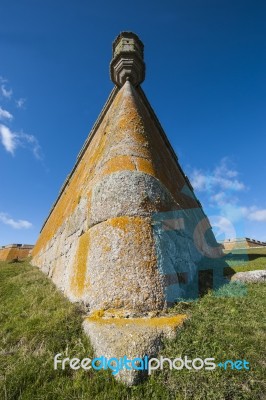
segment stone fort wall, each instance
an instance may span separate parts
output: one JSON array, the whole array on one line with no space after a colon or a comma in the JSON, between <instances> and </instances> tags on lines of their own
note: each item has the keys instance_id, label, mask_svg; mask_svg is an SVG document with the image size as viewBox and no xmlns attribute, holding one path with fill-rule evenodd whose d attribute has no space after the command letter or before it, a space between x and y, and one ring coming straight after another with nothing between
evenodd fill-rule
<instances>
[{"instance_id":1,"label":"stone fort wall","mask_svg":"<svg viewBox=\"0 0 266 400\"><path fill-rule=\"evenodd\" d=\"M19 260L27 258L30 254L34 246L32 245L12 244L11 244L4 246L0 247L0 261L10 261L14 259L19 259Z\"/></svg>"},{"instance_id":2,"label":"stone fort wall","mask_svg":"<svg viewBox=\"0 0 266 400\"><path fill-rule=\"evenodd\" d=\"M111 76L116 86L113 90L80 153L75 166L64 184L43 226L37 242L32 252L32 264L39 267L71 300L83 302L93 311L123 308L143 312L163 309L166 305L165 280L160 268L160 261L153 232L153 214L178 210L196 210L191 213L191 219L196 219L199 211L206 224L198 226L203 231L211 227L195 195L188 179L180 167L178 160L153 110L140 86L144 76L144 65L142 59L142 45L135 35L127 34L118 37L114 44L114 57L111 64ZM186 263L193 265L192 255L189 249L189 241L185 240L180 258ZM200 249L207 252L207 248Z\"/></svg>"},{"instance_id":3,"label":"stone fort wall","mask_svg":"<svg viewBox=\"0 0 266 400\"><path fill-rule=\"evenodd\" d=\"M221 242L223 245L225 250L243 249L247 249L257 247L266 247L266 242L259 241L254 239L246 238L238 238L236 239L228 239Z\"/></svg>"}]
</instances>

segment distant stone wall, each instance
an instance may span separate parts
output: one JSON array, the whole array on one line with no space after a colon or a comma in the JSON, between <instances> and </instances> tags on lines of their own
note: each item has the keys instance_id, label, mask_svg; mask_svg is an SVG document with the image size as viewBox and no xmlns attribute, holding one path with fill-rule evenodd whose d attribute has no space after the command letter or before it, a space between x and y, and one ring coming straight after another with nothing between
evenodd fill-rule
<instances>
[{"instance_id":1,"label":"distant stone wall","mask_svg":"<svg viewBox=\"0 0 266 400\"><path fill-rule=\"evenodd\" d=\"M11 244L4 246L0 247L0 261L9 261L15 259L19 259L19 260L27 258L32 250L34 246L32 245L12 244Z\"/></svg>"},{"instance_id":2,"label":"distant stone wall","mask_svg":"<svg viewBox=\"0 0 266 400\"><path fill-rule=\"evenodd\" d=\"M228 239L220 243L224 244L223 245L225 250L244 249L246 249L256 247L266 247L266 242L259 241L254 239L246 238L239 238L235 239Z\"/></svg>"}]
</instances>

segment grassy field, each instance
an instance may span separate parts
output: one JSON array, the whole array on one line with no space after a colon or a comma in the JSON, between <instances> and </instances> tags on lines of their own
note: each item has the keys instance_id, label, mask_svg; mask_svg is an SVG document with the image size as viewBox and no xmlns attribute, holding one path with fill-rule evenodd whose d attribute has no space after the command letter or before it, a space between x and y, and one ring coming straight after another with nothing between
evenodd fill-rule
<instances>
[{"instance_id":1,"label":"grassy field","mask_svg":"<svg viewBox=\"0 0 266 400\"><path fill-rule=\"evenodd\" d=\"M246 250L234 250L233 254L231 258L229 258L228 264L234 272L266 269L266 248L251 248ZM231 273L230 268L228 268L224 271L229 274Z\"/></svg>"},{"instance_id":2,"label":"grassy field","mask_svg":"<svg viewBox=\"0 0 266 400\"><path fill-rule=\"evenodd\" d=\"M93 357L93 352L89 342L81 328L83 310L69 302L39 270L31 266L27 262L11 264L0 261L0 324L1 328L0 339L0 399L13 400L17 399L30 400L115 399L131 399L222 400L241 399L259 400L266 399L266 393L264 384L265 356L265 310L266 284L249 284L247 296L232 298L217 297L210 293L196 302L179 304L174 308L178 312L186 312L190 317L178 334L175 340L167 341L161 355L172 358L186 355L190 358L214 357L216 361L246 359L250 364L250 371L224 370L217 368L213 371L190 371L186 370L176 371L165 370L153 373L150 378L138 386L129 388L115 381L109 371L74 371L68 368L64 371L53 370L53 358L56 353L62 353L70 357ZM265 261L256 261L262 256L250 261L254 267L265 268Z\"/></svg>"}]
</instances>

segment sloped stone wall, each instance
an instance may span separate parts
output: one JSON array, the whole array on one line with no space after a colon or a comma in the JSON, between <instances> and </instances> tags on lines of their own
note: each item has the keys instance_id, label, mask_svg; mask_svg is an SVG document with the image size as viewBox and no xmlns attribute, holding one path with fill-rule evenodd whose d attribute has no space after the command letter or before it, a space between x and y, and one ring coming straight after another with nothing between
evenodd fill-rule
<instances>
[{"instance_id":1,"label":"sloped stone wall","mask_svg":"<svg viewBox=\"0 0 266 400\"><path fill-rule=\"evenodd\" d=\"M104 115L100 124L89 140L87 147L67 182L42 230L33 252L33 264L41 268L72 301L82 301L93 311L101 309L118 308L128 308L139 312L162 309L166 306L165 287L163 278L158 268L156 244L152 228L152 215L157 212L164 212L174 210L199 208L199 204L194 195L186 195L182 191L188 182L150 110L149 105L141 93L127 81L112 100Z\"/></svg>"}]
</instances>

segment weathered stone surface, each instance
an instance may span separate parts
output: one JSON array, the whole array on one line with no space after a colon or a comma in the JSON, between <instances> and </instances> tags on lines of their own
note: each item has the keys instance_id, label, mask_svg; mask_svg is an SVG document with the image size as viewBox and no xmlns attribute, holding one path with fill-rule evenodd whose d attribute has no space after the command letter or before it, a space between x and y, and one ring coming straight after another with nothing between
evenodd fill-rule
<instances>
[{"instance_id":1,"label":"weathered stone surface","mask_svg":"<svg viewBox=\"0 0 266 400\"><path fill-rule=\"evenodd\" d=\"M73 214L65 220L51 240L47 242L45 247L34 257L34 265L38 266L43 272L47 274L60 289L70 294L70 290L69 288L70 282L69 278L75 259L80 235L84 232L86 228L87 206L87 198L81 198ZM77 300L73 295L71 300Z\"/></svg>"},{"instance_id":2,"label":"weathered stone surface","mask_svg":"<svg viewBox=\"0 0 266 400\"><path fill-rule=\"evenodd\" d=\"M145 75L145 65L143 61L143 44L138 37L134 33L130 32L122 32L116 39L113 44L113 58L110 67L110 75L113 82L117 85L121 87L128 79L134 85L136 86L143 82Z\"/></svg>"},{"instance_id":3,"label":"weathered stone surface","mask_svg":"<svg viewBox=\"0 0 266 400\"><path fill-rule=\"evenodd\" d=\"M149 175L142 172L132 171L120 171L107 176L95 185L92 192L92 203L89 221L89 225L93 225L111 218L124 215L131 216L150 216L154 212L177 209L179 206L169 191L161 184L159 180Z\"/></svg>"},{"instance_id":4,"label":"weathered stone surface","mask_svg":"<svg viewBox=\"0 0 266 400\"><path fill-rule=\"evenodd\" d=\"M163 284L161 275L157 268L156 251L149 218L137 217L123 217L110 218L106 221L96 225L89 230L90 238L90 248L88 252L87 265L87 275L90 286L86 293L84 293L84 301L90 305L91 310L114 308L130 308L143 311L161 309L163 309L165 305Z\"/></svg>"},{"instance_id":5,"label":"weathered stone surface","mask_svg":"<svg viewBox=\"0 0 266 400\"><path fill-rule=\"evenodd\" d=\"M239 272L235 274L231 277L231 281L238 281L246 283L253 283L262 282L266 282L266 270L254 270L256 271L240 272Z\"/></svg>"},{"instance_id":6,"label":"weathered stone surface","mask_svg":"<svg viewBox=\"0 0 266 400\"><path fill-rule=\"evenodd\" d=\"M175 316L151 318L101 318L89 317L84 320L83 325L85 331L89 336L95 351L96 358L103 355L107 358L115 357L119 359L126 355L128 359L140 358L143 359L145 355L152 357L158 355L163 338L174 338L178 329L182 324L186 317L185 315L175 315ZM129 370L122 369L115 377L128 385L134 385L144 377L143 371Z\"/></svg>"},{"instance_id":7,"label":"weathered stone surface","mask_svg":"<svg viewBox=\"0 0 266 400\"><path fill-rule=\"evenodd\" d=\"M79 204L81 198L87 199L88 204L87 213L92 213L90 207L93 206L91 196L92 190L103 178L116 172L127 171L137 171L155 177L171 194L177 203L183 208L199 207L197 201L183 194L181 190L187 183L179 167L167 147L160 133L160 129L152 119L149 111L141 96L141 92L137 92L128 81L117 94L107 109L100 125L88 143L88 146L69 178L68 183L56 202L43 228L33 251L33 262L44 249L52 243L55 237L61 234L62 230L67 228L65 222L69 220ZM86 218L91 218L87 214Z\"/></svg>"}]
</instances>

